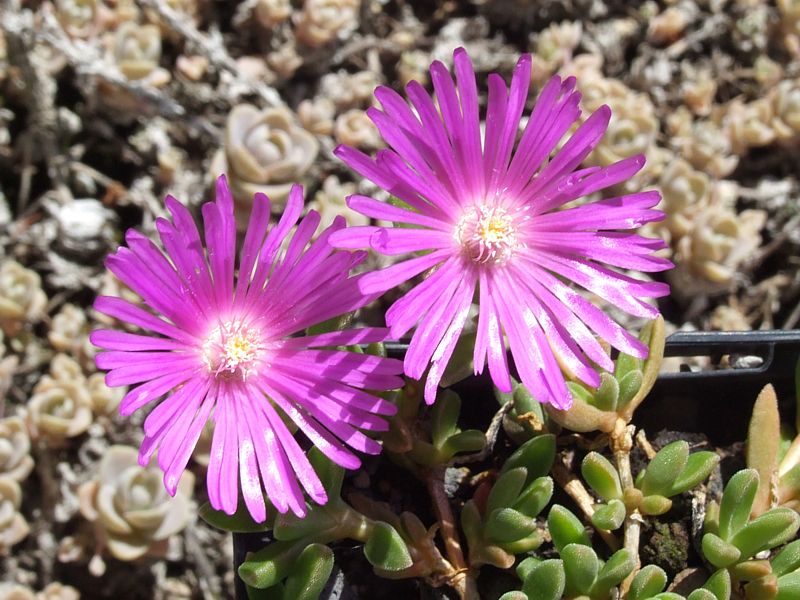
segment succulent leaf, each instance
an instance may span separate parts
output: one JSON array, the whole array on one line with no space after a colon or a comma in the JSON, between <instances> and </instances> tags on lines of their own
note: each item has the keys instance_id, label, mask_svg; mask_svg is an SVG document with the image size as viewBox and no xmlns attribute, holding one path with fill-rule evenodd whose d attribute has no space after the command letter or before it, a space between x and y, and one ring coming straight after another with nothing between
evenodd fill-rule
<instances>
[{"instance_id":1,"label":"succulent leaf","mask_svg":"<svg viewBox=\"0 0 800 600\"><path fill-rule=\"evenodd\" d=\"M774 600L795 600L800 597L800 571L796 571L784 575L778 578L778 592Z\"/></svg>"},{"instance_id":2,"label":"succulent leaf","mask_svg":"<svg viewBox=\"0 0 800 600\"><path fill-rule=\"evenodd\" d=\"M687 491L698 485L708 477L719 462L720 458L716 453L708 451L702 451L690 454L685 467L682 472L678 475L672 484L669 491L666 495L671 497Z\"/></svg>"},{"instance_id":3,"label":"succulent leaf","mask_svg":"<svg viewBox=\"0 0 800 600\"><path fill-rule=\"evenodd\" d=\"M269 588L275 585L285 578L291 567L296 557L301 551L303 547L294 542L282 542L278 541L269 544L261 550L248 555L244 562L238 567L238 573L242 580L249 586L260 589Z\"/></svg>"},{"instance_id":4,"label":"succulent leaf","mask_svg":"<svg viewBox=\"0 0 800 600\"><path fill-rule=\"evenodd\" d=\"M796 540L786 545L771 561L772 571L779 577L794 571L800 569L800 540Z\"/></svg>"},{"instance_id":5,"label":"succulent leaf","mask_svg":"<svg viewBox=\"0 0 800 600\"><path fill-rule=\"evenodd\" d=\"M654 495L666 496L669 492L673 483L684 470L687 465L689 454L689 444L685 441L679 440L669 444L658 451L647 467L642 478L639 488L645 496Z\"/></svg>"},{"instance_id":6,"label":"succulent leaf","mask_svg":"<svg viewBox=\"0 0 800 600\"><path fill-rule=\"evenodd\" d=\"M620 499L622 496L622 490L618 472L611 462L600 454L596 452L589 452L582 462L581 469L582 476L591 487L603 500L608 501L612 499Z\"/></svg>"},{"instance_id":7,"label":"succulent leaf","mask_svg":"<svg viewBox=\"0 0 800 600\"><path fill-rule=\"evenodd\" d=\"M549 434L543 434L535 437L522 444L506 461L502 468L501 474L519 467L524 467L528 470L526 484L549 473L555 459L556 445L555 435Z\"/></svg>"},{"instance_id":8,"label":"succulent leaf","mask_svg":"<svg viewBox=\"0 0 800 600\"><path fill-rule=\"evenodd\" d=\"M741 558L741 552L737 547L725 541L718 536L712 533L706 533L703 537L701 543L703 554L710 563L719 569L724 568L736 563Z\"/></svg>"},{"instance_id":9,"label":"succulent leaf","mask_svg":"<svg viewBox=\"0 0 800 600\"><path fill-rule=\"evenodd\" d=\"M708 590L700 588L691 592L687 598L687 600L717 600L714 594Z\"/></svg>"},{"instance_id":10,"label":"succulent leaf","mask_svg":"<svg viewBox=\"0 0 800 600\"><path fill-rule=\"evenodd\" d=\"M459 431L457 423L461 408L461 400L459 396L450 390L446 390L441 393L431 409L431 439L435 447L441 448L447 439Z\"/></svg>"},{"instance_id":11,"label":"succulent leaf","mask_svg":"<svg viewBox=\"0 0 800 600\"><path fill-rule=\"evenodd\" d=\"M600 561L592 548L581 544L569 544L560 552L565 574L565 593L569 596L585 595L589 594L600 569Z\"/></svg>"},{"instance_id":12,"label":"succulent leaf","mask_svg":"<svg viewBox=\"0 0 800 600\"><path fill-rule=\"evenodd\" d=\"M752 510L752 516L758 516L770 508L770 491L771 482L777 473L778 465L778 447L780 443L780 416L778 410L778 400L772 385L767 385L761 391L756 400L749 425L746 449L746 458L747 466L756 470L759 475L759 484Z\"/></svg>"},{"instance_id":13,"label":"succulent leaf","mask_svg":"<svg viewBox=\"0 0 800 600\"><path fill-rule=\"evenodd\" d=\"M624 548L614 553L602 567L599 572L591 591L593 597L606 597L611 590L622 582L627 576L631 574L636 567L637 557L627 549Z\"/></svg>"},{"instance_id":14,"label":"succulent leaf","mask_svg":"<svg viewBox=\"0 0 800 600\"><path fill-rule=\"evenodd\" d=\"M489 540L498 544L502 544L519 540L526 537L531 534L536 530L536 521L517 511L511 508L499 508L491 512L486 522L486 533Z\"/></svg>"},{"instance_id":15,"label":"succulent leaf","mask_svg":"<svg viewBox=\"0 0 800 600\"><path fill-rule=\"evenodd\" d=\"M327 493L329 501L340 496L342 483L344 476L344 469L329 459L320 451L318 447L314 446L308 453L308 458L319 478Z\"/></svg>"},{"instance_id":16,"label":"succulent leaf","mask_svg":"<svg viewBox=\"0 0 800 600\"><path fill-rule=\"evenodd\" d=\"M729 542L737 532L748 523L751 511L757 490L759 477L757 472L752 469L745 469L734 474L728 482L724 490L719 510L719 537Z\"/></svg>"},{"instance_id":17,"label":"succulent leaf","mask_svg":"<svg viewBox=\"0 0 800 600\"><path fill-rule=\"evenodd\" d=\"M608 504L595 506L595 510L591 517L592 524L600 529L614 531L623 525L626 514L626 509L624 503L620 500L612 499Z\"/></svg>"},{"instance_id":18,"label":"succulent leaf","mask_svg":"<svg viewBox=\"0 0 800 600\"><path fill-rule=\"evenodd\" d=\"M564 591L565 585L565 576L563 564L561 560L553 559L545 561L533 568L523 582L523 592L528 596L529 600L560 600Z\"/></svg>"},{"instance_id":19,"label":"succulent leaf","mask_svg":"<svg viewBox=\"0 0 800 600\"><path fill-rule=\"evenodd\" d=\"M800 515L790 508L777 507L761 515L740 529L730 541L739 549L743 557L749 557L761 551L773 548L786 542L794 537L800 527Z\"/></svg>"},{"instance_id":20,"label":"succulent leaf","mask_svg":"<svg viewBox=\"0 0 800 600\"><path fill-rule=\"evenodd\" d=\"M265 523L256 523L252 518L243 502L239 504L234 514L229 515L220 510L215 510L208 501L199 507L199 515L205 522L219 529L231 532L251 533L252 532L261 532L269 530L271 526L270 519Z\"/></svg>"},{"instance_id":21,"label":"succulent leaf","mask_svg":"<svg viewBox=\"0 0 800 600\"><path fill-rule=\"evenodd\" d=\"M571 511L560 505L556 504L551 507L548 517L548 528L554 545L559 552L569 544L576 543L591 546L591 542L582 522Z\"/></svg>"},{"instance_id":22,"label":"succulent leaf","mask_svg":"<svg viewBox=\"0 0 800 600\"><path fill-rule=\"evenodd\" d=\"M413 562L407 547L398 532L389 524L382 522L376 522L373 530L364 547L364 553L367 559L373 566L386 571L398 571L410 567Z\"/></svg>"},{"instance_id":23,"label":"succulent leaf","mask_svg":"<svg viewBox=\"0 0 800 600\"><path fill-rule=\"evenodd\" d=\"M636 574L631 582L628 594L628 600L646 600L663 591L667 583L667 576L664 570L655 565L646 565Z\"/></svg>"},{"instance_id":24,"label":"succulent leaf","mask_svg":"<svg viewBox=\"0 0 800 600\"><path fill-rule=\"evenodd\" d=\"M601 373L600 378L600 384L594 395L594 405L601 410L606 411L612 411L616 410L620 392L619 382L610 373Z\"/></svg>"},{"instance_id":25,"label":"succulent leaf","mask_svg":"<svg viewBox=\"0 0 800 600\"><path fill-rule=\"evenodd\" d=\"M656 516L661 515L669 511L672 506L672 501L664 496L655 494L653 495L645 496L642 500L639 507L640 511L645 515Z\"/></svg>"},{"instance_id":26,"label":"succulent leaf","mask_svg":"<svg viewBox=\"0 0 800 600\"><path fill-rule=\"evenodd\" d=\"M719 569L709 577L703 587L712 592L717 600L730 600L732 590L731 577L729 571L726 569Z\"/></svg>"},{"instance_id":27,"label":"succulent leaf","mask_svg":"<svg viewBox=\"0 0 800 600\"><path fill-rule=\"evenodd\" d=\"M535 517L544 509L551 499L553 491L553 480L549 477L540 477L528 485L514 502L511 507L530 517Z\"/></svg>"},{"instance_id":28,"label":"succulent leaf","mask_svg":"<svg viewBox=\"0 0 800 600\"><path fill-rule=\"evenodd\" d=\"M488 496L486 513L489 514L498 509L511 506L520 494L526 482L527 476L527 469L523 467L519 467L501 473L500 477L494 483Z\"/></svg>"},{"instance_id":29,"label":"succulent leaf","mask_svg":"<svg viewBox=\"0 0 800 600\"><path fill-rule=\"evenodd\" d=\"M284 585L284 598L295 600L317 600L322 592L333 569L334 559L332 550L327 545L314 543L307 546L293 564Z\"/></svg>"}]
</instances>

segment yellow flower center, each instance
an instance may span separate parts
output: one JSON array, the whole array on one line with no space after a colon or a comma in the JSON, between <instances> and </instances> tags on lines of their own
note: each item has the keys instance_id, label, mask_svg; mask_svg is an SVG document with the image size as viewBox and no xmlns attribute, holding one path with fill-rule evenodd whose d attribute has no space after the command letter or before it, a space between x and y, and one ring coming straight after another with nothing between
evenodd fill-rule
<instances>
[{"instance_id":1,"label":"yellow flower center","mask_svg":"<svg viewBox=\"0 0 800 600\"><path fill-rule=\"evenodd\" d=\"M260 332L257 328L249 327L239 321L229 321L212 330L203 346L203 359L208 367L209 371L220 377L245 379L256 367L265 347L261 339Z\"/></svg>"},{"instance_id":2,"label":"yellow flower center","mask_svg":"<svg viewBox=\"0 0 800 600\"><path fill-rule=\"evenodd\" d=\"M454 235L456 240L466 255L474 262L480 264L501 264L506 262L520 245L518 240L515 219L503 207L486 207L474 206L465 212L456 227Z\"/></svg>"}]
</instances>

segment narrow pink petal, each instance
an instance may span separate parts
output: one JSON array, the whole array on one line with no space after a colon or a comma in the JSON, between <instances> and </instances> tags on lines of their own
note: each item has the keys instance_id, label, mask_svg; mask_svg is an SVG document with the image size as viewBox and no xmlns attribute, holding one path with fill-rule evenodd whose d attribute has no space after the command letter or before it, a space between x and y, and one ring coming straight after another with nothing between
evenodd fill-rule
<instances>
[{"instance_id":1,"label":"narrow pink petal","mask_svg":"<svg viewBox=\"0 0 800 600\"><path fill-rule=\"evenodd\" d=\"M360 289L364 294L381 293L398 285L432 267L446 258L450 252L446 250L437 250L429 254L417 257L398 263L387 268L369 273L360 279Z\"/></svg>"},{"instance_id":2,"label":"narrow pink petal","mask_svg":"<svg viewBox=\"0 0 800 600\"><path fill-rule=\"evenodd\" d=\"M403 208L365 196L354 195L347 198L347 204L349 208L371 218L399 223L409 224L446 231L452 231L452 224L430 216L414 211Z\"/></svg>"},{"instance_id":3,"label":"narrow pink petal","mask_svg":"<svg viewBox=\"0 0 800 600\"><path fill-rule=\"evenodd\" d=\"M397 255L427 250L448 248L454 245L454 239L452 233L434 230L398 227L388 228L381 227L374 232L370 239L370 246L377 252L387 255Z\"/></svg>"},{"instance_id":4,"label":"narrow pink petal","mask_svg":"<svg viewBox=\"0 0 800 600\"><path fill-rule=\"evenodd\" d=\"M119 408L120 415L129 416L142 407L192 378L196 373L181 371L174 371L152 379L128 391L121 401Z\"/></svg>"},{"instance_id":5,"label":"narrow pink petal","mask_svg":"<svg viewBox=\"0 0 800 600\"><path fill-rule=\"evenodd\" d=\"M174 350L186 350L190 348L184 343L167 338L160 338L140 335L114 330L94 330L89 335L89 340L95 346L109 350L131 351Z\"/></svg>"},{"instance_id":6,"label":"narrow pink petal","mask_svg":"<svg viewBox=\"0 0 800 600\"><path fill-rule=\"evenodd\" d=\"M104 296L98 296L94 303L94 308L104 314L130 324L138 326L191 345L196 343L196 338L162 319L131 303L118 297Z\"/></svg>"}]
</instances>

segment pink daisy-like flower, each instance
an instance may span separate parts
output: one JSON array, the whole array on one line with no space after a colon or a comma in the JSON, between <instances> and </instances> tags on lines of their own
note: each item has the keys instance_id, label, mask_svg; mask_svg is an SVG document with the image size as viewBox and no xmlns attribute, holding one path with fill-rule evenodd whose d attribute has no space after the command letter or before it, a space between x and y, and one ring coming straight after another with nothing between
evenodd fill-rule
<instances>
[{"instance_id":1,"label":"pink daisy-like flower","mask_svg":"<svg viewBox=\"0 0 800 600\"><path fill-rule=\"evenodd\" d=\"M402 386L400 361L330 349L334 346L383 341L387 330L376 327L303 336L305 328L356 309L372 299L359 291L359 278L348 275L367 253L335 251L328 242L329 236L345 227L341 217L308 246L321 217L312 210L289 236L303 209L302 187L293 187L280 222L268 230L270 209L268 197L257 193L237 266L236 262L236 230L232 198L225 177L218 178L217 199L202 206L205 247L189 211L171 196L165 200L173 221L160 218L156 224L165 252L134 229L126 232L127 245L106 259L108 268L141 297L152 312L116 297L99 297L94 305L98 311L154 333L147 336L112 330L94 331L90 340L105 351L96 356L97 367L109 370L105 382L110 386L134 385L121 402L120 413L128 415L154 400L161 399L146 418L139 462L145 466L156 451L167 491L173 494L207 419L215 422L207 482L210 505L231 515L237 507L240 488L251 517L260 522L266 519L265 493L278 511L305 515L304 491L320 505L328 500L322 484L284 420L286 416L330 459L345 468L356 469L361 461L349 448L376 455L382 447L359 430L386 430L387 424L381 416L395 413L395 405L364 390L390 390Z\"/></svg>"},{"instance_id":2,"label":"pink daisy-like flower","mask_svg":"<svg viewBox=\"0 0 800 600\"><path fill-rule=\"evenodd\" d=\"M383 109L371 108L368 112L389 147L373 159L352 148L341 145L335 152L349 166L406 204L404 208L359 195L348 198L349 207L369 217L400 223L403 227L356 227L332 235L331 244L343 248L370 248L387 255L423 253L366 276L361 283L363 293L380 293L429 270L429 276L390 307L385 317L393 337L400 337L416 325L404 363L406 374L419 380L429 366L424 398L430 403L467 318L477 288L479 311L474 356L474 372L481 373L486 362L495 385L507 392L511 387L503 332L522 381L539 400L566 409L573 402L559 364L590 386L600 384L593 362L607 370L614 366L595 336L636 357L646 357L646 347L566 283L573 282L631 314L652 319L659 311L641 298L666 296L667 284L641 281L614 271L608 266L656 272L672 267L670 261L651 255L665 244L624 231L664 217L655 207L661 196L653 190L556 210L566 203L627 180L644 166L644 156L635 156L606 167L578 168L603 137L612 112L604 105L585 120L558 150L558 144L581 115L575 78L553 77L543 89L518 142L517 136L528 93L531 59L523 55L515 69L509 90L498 73L489 76L484 136L481 131L475 73L466 52L460 48L454 55L455 83L443 63L433 62L430 71L438 107L419 82L411 81L406 88L411 107L395 91L383 86L374 92Z\"/></svg>"}]
</instances>

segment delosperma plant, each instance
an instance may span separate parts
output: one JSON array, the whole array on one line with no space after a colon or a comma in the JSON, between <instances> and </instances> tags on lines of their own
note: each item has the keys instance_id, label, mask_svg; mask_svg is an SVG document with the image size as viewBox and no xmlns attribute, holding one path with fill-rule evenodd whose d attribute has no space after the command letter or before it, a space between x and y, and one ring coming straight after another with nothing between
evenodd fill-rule
<instances>
[{"instance_id":1,"label":"delosperma plant","mask_svg":"<svg viewBox=\"0 0 800 600\"><path fill-rule=\"evenodd\" d=\"M301 187L292 188L277 224L270 224L270 199L258 192L243 236L237 237L237 209L224 175L218 179L216 200L202 206L202 235L189 211L174 197L165 201L172 218L156 222L162 248L133 230L106 265L144 301L142 306L114 297L98 297L95 309L146 332L112 328L91 333L109 386L132 386L119 405L123 416L151 405L138 460L145 467L155 456L169 494L175 494L188 460L209 420L214 425L206 483L209 499L200 514L213 525L232 531L270 532L273 541L247 557L238 570L252 598L315 599L332 573L336 542L355 539L377 575L390 579L417 578L466 598L538 599L800 599L799 484L800 437L781 445L776 401L759 397L751 427L747 469L734 473L718 496L703 487L709 476L719 477L720 455L677 439L656 449L631 422L658 376L664 348L664 323L651 299L668 294L667 284L618 271L659 272L672 264L654 253L664 245L632 230L662 218L657 191L600 195L634 176L645 164L639 155L601 167L583 165L606 131L611 113L605 105L584 119L580 109L580 81L555 77L545 84L530 112L525 110L531 76L529 56L520 58L509 87L495 74L480 88L465 50L454 52L455 80L439 61L430 67L434 96L413 80L406 88L408 100L385 86L374 92L381 106L368 111L388 147L372 157L345 146L335 152L346 164L390 194L388 202L361 195L349 197L348 206L380 224L347 228L341 218L322 231L313 209L300 220L304 202ZM662 566L644 563L640 550L643 529L676 518L689 499L703 509L696 571L671 583ZM378 490L346 487L345 471L360 468L363 454L380 454L425 485L431 510L418 500L385 502ZM495 399L440 388L486 370L496 393L495 417L479 431L459 424L464 406ZM410 280L385 315L386 326L352 327L356 311ZM636 335L614 321L596 298L647 321ZM368 250L406 258L378 271L363 270ZM384 343L412 332L403 360L388 356Z\"/></svg>"}]
</instances>

